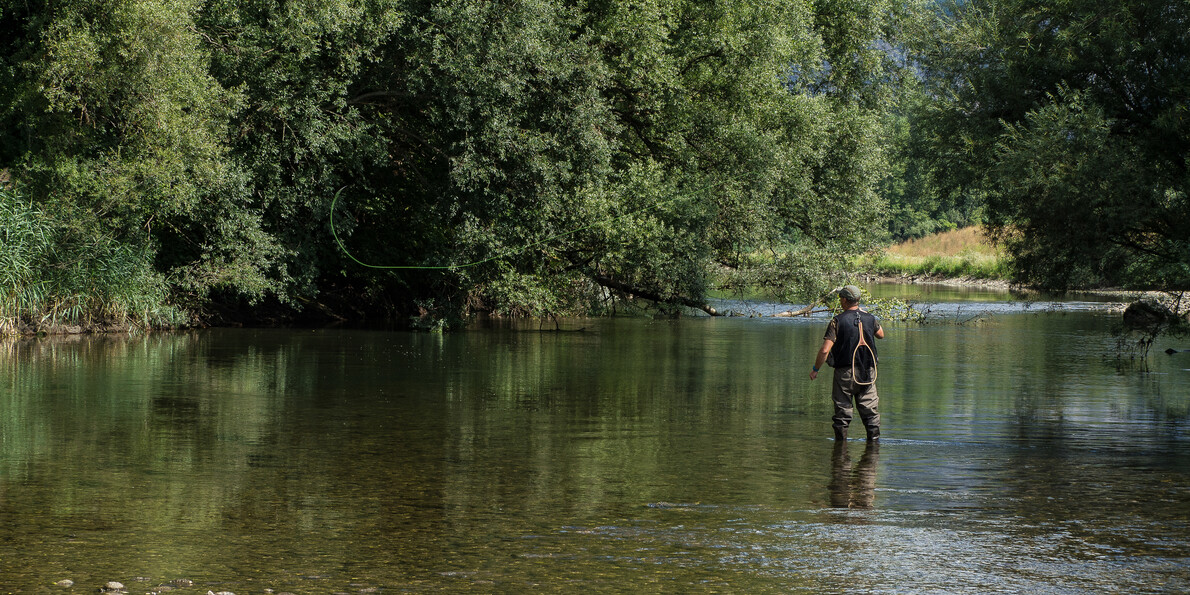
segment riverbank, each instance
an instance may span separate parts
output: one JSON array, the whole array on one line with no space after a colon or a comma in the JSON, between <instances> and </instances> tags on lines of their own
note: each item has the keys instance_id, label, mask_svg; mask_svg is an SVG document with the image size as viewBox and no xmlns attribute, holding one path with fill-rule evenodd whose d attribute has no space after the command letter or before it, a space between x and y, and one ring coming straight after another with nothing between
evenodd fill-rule
<instances>
[{"instance_id":1,"label":"riverbank","mask_svg":"<svg viewBox=\"0 0 1190 595\"><path fill-rule=\"evenodd\" d=\"M877 253L857 257L850 263L864 282L975 288L1007 291L1027 297L1053 294L1014 282L1008 254L993 242L980 226L971 226L938 233L892 245ZM1093 296L1099 299L1107 299L1125 304L1145 300L1152 300L1170 307L1174 312L1185 311L1186 307L1175 293L1117 288L1074 289L1064 294L1076 296Z\"/></svg>"},{"instance_id":2,"label":"riverbank","mask_svg":"<svg viewBox=\"0 0 1190 595\"><path fill-rule=\"evenodd\" d=\"M322 327L336 322L351 325L363 322L364 318L351 321L329 314L327 307L320 304L305 314L284 311L280 308L266 309L259 308L253 312L222 311L214 316L203 320L192 318L183 323L147 325L128 315L120 319L73 321L48 319L35 323L29 319L15 320L8 318L0 319L0 337L67 336L97 335L177 330L211 327L250 327L273 328L298 327ZM1056 295L1004 279L919 273L883 274L868 272L861 272L851 275L860 285L879 284L886 285L931 286L1008 292L1021 301L1052 300ZM1089 296L1095 301L1111 301L1117 305L1112 309L1122 312L1128 304L1147 299L1169 307L1172 311L1184 313L1190 306L1190 299L1178 300L1176 295L1160 292L1113 289L1096 289L1066 292L1065 297ZM381 321L376 317L367 317L368 320ZM387 320L386 327L394 321ZM794 315L792 311L783 315Z\"/></svg>"},{"instance_id":3,"label":"riverbank","mask_svg":"<svg viewBox=\"0 0 1190 595\"><path fill-rule=\"evenodd\" d=\"M112 334L133 332L136 328L131 322L118 323L96 323L92 322L72 323L57 323L45 325L36 325L26 322L7 320L0 324L0 337L26 337L42 335L75 335L98 334Z\"/></svg>"},{"instance_id":4,"label":"riverbank","mask_svg":"<svg viewBox=\"0 0 1190 595\"><path fill-rule=\"evenodd\" d=\"M930 285L956 287L977 288L1025 293L1040 293L1035 290L1010 281L1005 279L994 279L966 276L951 276L936 274L917 273L886 274L867 272L859 273L859 281L866 283L896 284L913 285Z\"/></svg>"},{"instance_id":5,"label":"riverbank","mask_svg":"<svg viewBox=\"0 0 1190 595\"><path fill-rule=\"evenodd\" d=\"M1009 292L1024 299L1034 299L1055 294L1003 279L990 279L974 277L950 277L942 275L914 274L886 275L862 273L857 277L862 283L885 284L918 285L992 290ZM1172 311L1185 315L1190 311L1190 296L1180 299L1178 293L1142 290L1130 290L1118 288L1076 289L1058 293L1067 297L1087 296L1116 303L1116 310L1123 311L1127 305L1144 300L1154 301L1167 307Z\"/></svg>"}]
</instances>

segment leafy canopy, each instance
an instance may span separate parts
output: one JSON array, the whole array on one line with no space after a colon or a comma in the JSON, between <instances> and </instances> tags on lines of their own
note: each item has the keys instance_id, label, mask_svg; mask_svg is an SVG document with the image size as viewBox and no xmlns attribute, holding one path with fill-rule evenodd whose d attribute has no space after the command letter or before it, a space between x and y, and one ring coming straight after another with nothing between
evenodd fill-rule
<instances>
[{"instance_id":1,"label":"leafy canopy","mask_svg":"<svg viewBox=\"0 0 1190 595\"><path fill-rule=\"evenodd\" d=\"M263 305L357 315L421 312L448 319L478 309L527 314L600 311L624 296L645 296L667 309L700 305L711 289L757 286L785 293L816 293L845 257L874 245L885 214L875 186L886 170L881 119L905 66L895 50L902 4L841 0L708 3L684 0L590 1L240 0L68 0L56 3L4 0L0 2L0 162L28 199L64 216L77 240L111 238L149 256L172 300L210 314ZM361 268L338 249L328 225L335 196L337 231L352 252L368 263L436 266L483 261L479 266L432 271Z\"/></svg>"},{"instance_id":2,"label":"leafy canopy","mask_svg":"<svg viewBox=\"0 0 1190 595\"><path fill-rule=\"evenodd\" d=\"M1110 284L1142 288L1183 289L1190 287L1190 6L1182 0L1067 0L1040 2L1029 0L982 0L940 4L937 25L922 60L928 67L934 101L921 124L934 132L933 151L949 165L938 169L941 187L987 196L989 224L1011 252L1019 276L1029 283L1060 289Z\"/></svg>"}]
</instances>

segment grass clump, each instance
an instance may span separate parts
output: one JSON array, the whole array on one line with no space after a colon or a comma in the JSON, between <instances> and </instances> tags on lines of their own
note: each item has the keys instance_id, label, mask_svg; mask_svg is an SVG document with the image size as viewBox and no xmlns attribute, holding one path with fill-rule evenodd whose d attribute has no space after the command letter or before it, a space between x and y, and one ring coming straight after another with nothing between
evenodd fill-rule
<instances>
[{"instance_id":1,"label":"grass clump","mask_svg":"<svg viewBox=\"0 0 1190 595\"><path fill-rule=\"evenodd\" d=\"M185 313L170 304L165 280L152 267L152 250L124 244L99 231L83 238L35 206L22 200L12 188L0 187L0 333L5 335L64 331L76 326L76 330L151 328L175 326L186 321Z\"/></svg>"},{"instance_id":2,"label":"grass clump","mask_svg":"<svg viewBox=\"0 0 1190 595\"><path fill-rule=\"evenodd\" d=\"M1011 275L1008 259L1003 251L993 245L979 227L967 227L907 241L890 247L883 252L858 258L854 263L856 267L866 272L883 275L898 275L1005 280L1010 279Z\"/></svg>"}]
</instances>

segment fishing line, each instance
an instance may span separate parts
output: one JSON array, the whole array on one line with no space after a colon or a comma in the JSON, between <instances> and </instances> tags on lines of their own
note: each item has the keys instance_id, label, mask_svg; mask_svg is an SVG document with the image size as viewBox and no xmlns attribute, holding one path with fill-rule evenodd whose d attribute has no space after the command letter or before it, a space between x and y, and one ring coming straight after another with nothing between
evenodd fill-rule
<instances>
[{"instance_id":1,"label":"fishing line","mask_svg":"<svg viewBox=\"0 0 1190 595\"><path fill-rule=\"evenodd\" d=\"M468 263L447 265L376 265L363 262L353 255L346 247L338 235L334 222L336 203L345 187L336 192L331 204L330 221L331 232L340 250L350 259L360 266L376 269L395 270L452 270L473 267L514 255L567 236L595 227L603 222L634 215L675 202L681 199L697 196L708 190L712 189L715 185L710 185L700 191L688 196L680 196L644 206L638 209L617 215L612 215L605 219L567 231L552 235L540 240L495 255L484 259Z\"/></svg>"}]
</instances>

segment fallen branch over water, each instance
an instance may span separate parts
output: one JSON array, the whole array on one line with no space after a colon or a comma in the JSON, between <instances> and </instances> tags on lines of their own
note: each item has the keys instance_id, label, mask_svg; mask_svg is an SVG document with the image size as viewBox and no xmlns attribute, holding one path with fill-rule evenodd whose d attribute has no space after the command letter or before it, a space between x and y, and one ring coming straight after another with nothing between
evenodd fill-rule
<instances>
[{"instance_id":1,"label":"fallen branch over water","mask_svg":"<svg viewBox=\"0 0 1190 595\"><path fill-rule=\"evenodd\" d=\"M789 317L808 316L817 313L830 312L830 308L823 308L815 309L819 304L815 303L795 311L791 310L781 312L771 315L775 317Z\"/></svg>"},{"instance_id":2,"label":"fallen branch over water","mask_svg":"<svg viewBox=\"0 0 1190 595\"><path fill-rule=\"evenodd\" d=\"M599 275L594 277L595 282L606 288L626 294L630 297L641 298L657 303L676 304L701 310L712 316L723 316L724 313L719 312L708 304L683 296L677 296L670 298L666 298L655 292L634 287L609 277Z\"/></svg>"},{"instance_id":3,"label":"fallen branch over water","mask_svg":"<svg viewBox=\"0 0 1190 595\"><path fill-rule=\"evenodd\" d=\"M776 317L789 317L808 316L815 313L826 312L830 311L829 307L825 308L819 308L819 306L829 305L829 300L833 297L838 295L840 287L823 294L819 299L796 311L792 310L782 312L772 315Z\"/></svg>"}]
</instances>

